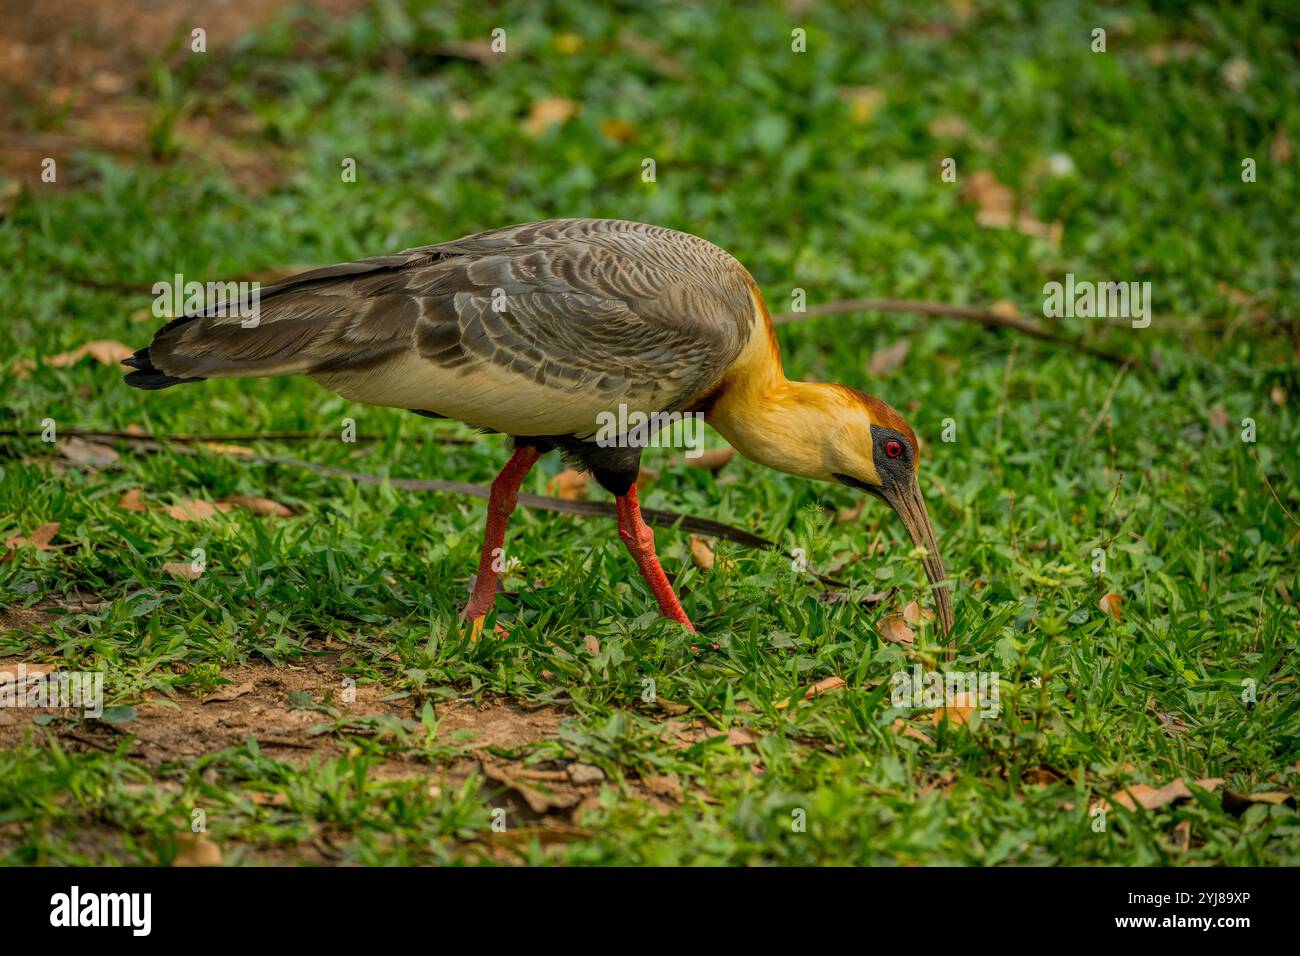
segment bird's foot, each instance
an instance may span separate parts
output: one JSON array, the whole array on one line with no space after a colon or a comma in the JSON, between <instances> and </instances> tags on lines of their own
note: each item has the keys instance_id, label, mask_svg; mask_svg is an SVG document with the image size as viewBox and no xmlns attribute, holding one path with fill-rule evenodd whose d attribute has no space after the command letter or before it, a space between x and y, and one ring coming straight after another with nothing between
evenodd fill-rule
<instances>
[{"instance_id":1,"label":"bird's foot","mask_svg":"<svg viewBox=\"0 0 1300 956\"><path fill-rule=\"evenodd\" d=\"M469 625L469 635L471 643L477 642L483 631L486 617L486 613L473 617L469 617L467 613L462 613L461 618L462 623Z\"/></svg>"}]
</instances>

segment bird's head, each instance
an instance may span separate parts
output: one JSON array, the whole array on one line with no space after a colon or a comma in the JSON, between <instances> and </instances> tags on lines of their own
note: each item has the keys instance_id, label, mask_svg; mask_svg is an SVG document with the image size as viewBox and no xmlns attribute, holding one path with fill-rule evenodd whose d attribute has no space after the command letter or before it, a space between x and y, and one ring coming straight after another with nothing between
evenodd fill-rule
<instances>
[{"instance_id":1,"label":"bird's head","mask_svg":"<svg viewBox=\"0 0 1300 956\"><path fill-rule=\"evenodd\" d=\"M886 502L898 515L914 544L927 552L922 563L932 587L944 633L950 632L953 624L952 598L945 583L945 572L934 532L918 482L919 448L914 431L893 408L873 396L842 386L836 386L842 396L823 450L823 458L829 477L844 484L864 491Z\"/></svg>"}]
</instances>

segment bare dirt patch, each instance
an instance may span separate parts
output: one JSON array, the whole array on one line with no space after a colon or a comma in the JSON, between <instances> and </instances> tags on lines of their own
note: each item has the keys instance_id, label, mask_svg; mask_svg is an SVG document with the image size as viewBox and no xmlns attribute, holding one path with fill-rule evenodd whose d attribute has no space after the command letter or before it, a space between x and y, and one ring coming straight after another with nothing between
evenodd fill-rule
<instances>
[{"instance_id":1,"label":"bare dirt patch","mask_svg":"<svg viewBox=\"0 0 1300 956\"><path fill-rule=\"evenodd\" d=\"M311 733L313 727L330 719L322 712L294 705L305 697L335 706L351 719L387 716L417 721L421 704L412 699L387 700L393 689L379 684L348 684L347 665L341 654L328 654L281 666L261 662L225 670L222 676L229 682L203 696L156 697L136 705L137 718L116 726L97 720L56 722L40 729L33 722L40 715L66 716L66 712L43 708L0 709L0 747L14 747L35 730L49 730L71 744L113 750L124 735L136 738L131 756L151 766L197 757L242 744L251 736L263 749L282 759L337 754L344 746L330 733ZM440 720L438 741L476 747L497 747L515 750L552 737L566 714L556 706L530 709L508 701L492 700L480 705L468 700L455 700L435 706ZM48 672L56 668L16 658L0 659L0 671L16 672L19 663ZM19 621L20 627L52 619L49 614L32 609ZM354 700L344 701L344 692L354 693Z\"/></svg>"}]
</instances>

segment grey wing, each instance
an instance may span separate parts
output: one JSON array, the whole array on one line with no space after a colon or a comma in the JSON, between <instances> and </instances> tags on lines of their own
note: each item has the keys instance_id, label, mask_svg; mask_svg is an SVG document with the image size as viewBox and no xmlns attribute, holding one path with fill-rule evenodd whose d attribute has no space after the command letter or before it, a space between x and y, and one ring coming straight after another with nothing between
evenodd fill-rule
<instances>
[{"instance_id":1,"label":"grey wing","mask_svg":"<svg viewBox=\"0 0 1300 956\"><path fill-rule=\"evenodd\" d=\"M667 411L682 406L717 379L743 348L755 316L750 279L742 266L720 249L695 237L648 225L607 220L557 220L496 230L443 244L306 273L263 293L257 328L245 328L238 318L207 316L175 322L160 332L150 350L151 361L169 375L181 377L291 374L372 375L385 363L411 351L444 368L470 372L488 365L535 383Z\"/></svg>"}]
</instances>

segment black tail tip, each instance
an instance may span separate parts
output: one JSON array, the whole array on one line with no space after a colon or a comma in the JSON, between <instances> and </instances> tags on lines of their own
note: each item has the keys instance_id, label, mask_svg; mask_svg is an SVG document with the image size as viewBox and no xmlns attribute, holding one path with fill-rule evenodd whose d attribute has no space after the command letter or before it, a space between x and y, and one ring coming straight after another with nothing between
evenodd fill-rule
<instances>
[{"instance_id":1,"label":"black tail tip","mask_svg":"<svg viewBox=\"0 0 1300 956\"><path fill-rule=\"evenodd\" d=\"M170 376L153 366L149 357L149 350L145 348L139 350L126 359L122 360L121 364L137 370L124 376L125 383L132 387L149 390L155 390L189 382L204 381L202 377L176 377Z\"/></svg>"}]
</instances>

